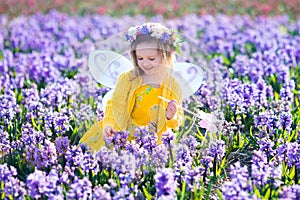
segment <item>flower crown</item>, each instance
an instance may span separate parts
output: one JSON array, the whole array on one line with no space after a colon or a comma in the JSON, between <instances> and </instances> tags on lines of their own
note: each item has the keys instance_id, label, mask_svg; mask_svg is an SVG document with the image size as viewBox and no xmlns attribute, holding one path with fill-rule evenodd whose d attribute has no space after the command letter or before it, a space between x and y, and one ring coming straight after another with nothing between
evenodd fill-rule
<instances>
[{"instance_id":1,"label":"flower crown","mask_svg":"<svg viewBox=\"0 0 300 200\"><path fill-rule=\"evenodd\" d=\"M144 23L143 25L139 26L135 26L131 27L128 29L128 33L126 35L126 40L132 43L136 40L137 36L141 35L145 35L149 34L150 36L160 40L165 44L169 41L169 45L170 43L175 49L178 54L181 54L181 51L182 41L179 35L176 34L174 30L171 30L158 23Z\"/></svg>"}]
</instances>

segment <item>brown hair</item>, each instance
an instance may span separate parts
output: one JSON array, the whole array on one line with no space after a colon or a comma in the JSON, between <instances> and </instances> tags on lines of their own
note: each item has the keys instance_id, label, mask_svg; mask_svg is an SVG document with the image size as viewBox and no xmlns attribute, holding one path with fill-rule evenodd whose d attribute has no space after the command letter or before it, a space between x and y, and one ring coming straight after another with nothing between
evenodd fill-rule
<instances>
[{"instance_id":1,"label":"brown hair","mask_svg":"<svg viewBox=\"0 0 300 200\"><path fill-rule=\"evenodd\" d=\"M175 49L169 41L165 42L165 43L161 40L153 37L149 34L144 34L146 35L141 35L137 36L136 40L134 40L131 44L131 53L130 51L131 56L134 66L133 73L135 78L138 76L142 75L144 72L138 67L137 62L136 49L137 45L141 44L142 43L152 43L157 44L157 48L158 54L162 59L162 62L167 65L169 66L173 66L172 65L174 58Z\"/></svg>"}]
</instances>

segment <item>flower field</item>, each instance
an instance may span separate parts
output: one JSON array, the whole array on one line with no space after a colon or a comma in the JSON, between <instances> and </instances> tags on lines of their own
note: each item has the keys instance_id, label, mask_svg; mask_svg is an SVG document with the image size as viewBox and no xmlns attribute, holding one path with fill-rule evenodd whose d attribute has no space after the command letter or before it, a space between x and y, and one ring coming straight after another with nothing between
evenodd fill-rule
<instances>
[{"instance_id":1,"label":"flower field","mask_svg":"<svg viewBox=\"0 0 300 200\"><path fill-rule=\"evenodd\" d=\"M39 13L11 18L5 15L0 15L0 199L181 199L300 199L300 105L300 18L291 18L287 15L249 17L248 15L202 15L188 14L181 17L165 19L158 15L148 19L142 15L117 17L93 14L81 16L67 14L53 10L46 14ZM196 113L203 111L207 113L214 113L223 120L218 132L214 134L201 127L198 120L187 114L183 126L173 134L168 132L163 135L163 144L157 145L155 141L156 136L143 129L137 130L135 143L126 142L127 133L117 133L114 138L115 146L111 149L104 147L94 154L90 153L85 145L79 144L79 139L95 122L103 117L101 103L103 96L109 89L98 84L89 73L87 63L88 54L96 48L96 43L125 30L130 26L149 20L161 22L174 29L194 43L193 48L186 47L181 50L185 60L196 63L200 57L207 62L205 79L195 95L184 101L184 107Z\"/></svg>"}]
</instances>

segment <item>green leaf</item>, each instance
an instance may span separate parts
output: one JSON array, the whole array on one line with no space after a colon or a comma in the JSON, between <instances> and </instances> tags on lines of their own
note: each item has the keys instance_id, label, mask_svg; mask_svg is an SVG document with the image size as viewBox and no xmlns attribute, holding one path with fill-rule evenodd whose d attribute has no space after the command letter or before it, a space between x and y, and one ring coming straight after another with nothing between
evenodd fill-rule
<instances>
[{"instance_id":1,"label":"green leaf","mask_svg":"<svg viewBox=\"0 0 300 200\"><path fill-rule=\"evenodd\" d=\"M220 175L222 171L225 166L226 162L226 158L225 156L222 160L222 161L217 172L217 176L219 176Z\"/></svg>"},{"instance_id":2,"label":"green leaf","mask_svg":"<svg viewBox=\"0 0 300 200\"><path fill-rule=\"evenodd\" d=\"M1 199L5 199L5 193L4 190L1 194Z\"/></svg>"},{"instance_id":3,"label":"green leaf","mask_svg":"<svg viewBox=\"0 0 300 200\"><path fill-rule=\"evenodd\" d=\"M231 64L231 63L229 59L224 55L222 53L223 63L228 66Z\"/></svg>"},{"instance_id":4,"label":"green leaf","mask_svg":"<svg viewBox=\"0 0 300 200\"><path fill-rule=\"evenodd\" d=\"M292 134L288 134L288 140L286 141L291 142L295 136L296 132L295 130L291 132L293 133Z\"/></svg>"},{"instance_id":5,"label":"green leaf","mask_svg":"<svg viewBox=\"0 0 300 200\"><path fill-rule=\"evenodd\" d=\"M143 186L142 188L145 196L148 200L151 200L152 198L152 196L148 193L147 189Z\"/></svg>"},{"instance_id":6,"label":"green leaf","mask_svg":"<svg viewBox=\"0 0 300 200\"><path fill-rule=\"evenodd\" d=\"M288 175L290 179L294 179L296 171L294 170L296 169L295 166L293 166L290 171Z\"/></svg>"},{"instance_id":7,"label":"green leaf","mask_svg":"<svg viewBox=\"0 0 300 200\"><path fill-rule=\"evenodd\" d=\"M224 200L222 193L219 189L216 189L215 192L217 193L218 199L223 200Z\"/></svg>"},{"instance_id":8,"label":"green leaf","mask_svg":"<svg viewBox=\"0 0 300 200\"><path fill-rule=\"evenodd\" d=\"M186 186L186 182L184 181L182 186L181 195L181 196L180 200L183 200L185 195Z\"/></svg>"},{"instance_id":9,"label":"green leaf","mask_svg":"<svg viewBox=\"0 0 300 200\"><path fill-rule=\"evenodd\" d=\"M202 199L202 197L205 191L205 187L203 182L201 182L201 189L199 193L198 192L199 198L200 199Z\"/></svg>"},{"instance_id":10,"label":"green leaf","mask_svg":"<svg viewBox=\"0 0 300 200\"><path fill-rule=\"evenodd\" d=\"M268 188L264 196L264 199L269 199L271 194L271 190L272 189Z\"/></svg>"},{"instance_id":11,"label":"green leaf","mask_svg":"<svg viewBox=\"0 0 300 200\"><path fill-rule=\"evenodd\" d=\"M253 189L253 190L257 197L260 199L261 195L260 192L254 184Z\"/></svg>"},{"instance_id":12,"label":"green leaf","mask_svg":"<svg viewBox=\"0 0 300 200\"><path fill-rule=\"evenodd\" d=\"M211 190L212 186L212 182L210 182L210 184L208 186L206 193L206 198L204 199L208 200L210 197Z\"/></svg>"},{"instance_id":13,"label":"green leaf","mask_svg":"<svg viewBox=\"0 0 300 200\"><path fill-rule=\"evenodd\" d=\"M274 94L275 100L279 100L280 98L280 96L278 92L274 91Z\"/></svg>"}]
</instances>

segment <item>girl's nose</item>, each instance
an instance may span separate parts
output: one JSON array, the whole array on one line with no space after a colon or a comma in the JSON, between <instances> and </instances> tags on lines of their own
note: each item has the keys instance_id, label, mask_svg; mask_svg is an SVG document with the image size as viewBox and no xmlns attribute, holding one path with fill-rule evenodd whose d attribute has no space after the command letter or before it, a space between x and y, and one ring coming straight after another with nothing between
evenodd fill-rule
<instances>
[{"instance_id":1,"label":"girl's nose","mask_svg":"<svg viewBox=\"0 0 300 200\"><path fill-rule=\"evenodd\" d=\"M142 61L141 65L144 66L146 66L150 65L149 62L145 61Z\"/></svg>"}]
</instances>

